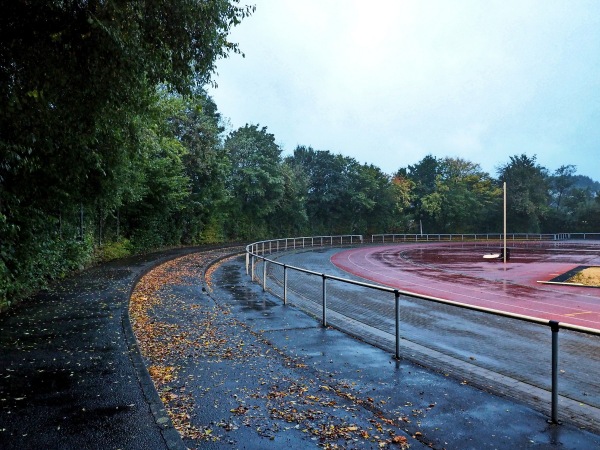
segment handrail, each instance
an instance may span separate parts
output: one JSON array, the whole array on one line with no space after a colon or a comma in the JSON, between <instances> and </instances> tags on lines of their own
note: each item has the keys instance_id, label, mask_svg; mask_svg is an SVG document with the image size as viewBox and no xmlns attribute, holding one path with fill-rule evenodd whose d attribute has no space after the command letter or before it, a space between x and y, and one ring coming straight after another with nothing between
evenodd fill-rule
<instances>
[{"instance_id":1,"label":"handrail","mask_svg":"<svg viewBox=\"0 0 600 450\"><path fill-rule=\"evenodd\" d=\"M375 234L371 235L371 243L383 242L408 242L451 241L496 240L503 239L503 233L456 233L452 234L444 233L420 234L390 233L386 234ZM551 241L574 240L578 239L587 240L600 240L600 233L574 233L558 232L556 233L507 233L507 240L514 241L524 240L547 241Z\"/></svg>"},{"instance_id":2,"label":"handrail","mask_svg":"<svg viewBox=\"0 0 600 450\"><path fill-rule=\"evenodd\" d=\"M323 246L325 238L332 245L339 242L343 244L346 237L346 243L352 245L365 243L362 235L345 235L341 236L327 236L288 238L250 243L246 248L246 271L254 281L255 259L263 260L263 291L267 290L267 263L283 267L284 273L284 286L283 301L287 303L287 269L311 275L322 277L322 325L327 326L327 311L326 300L327 296L326 281L331 280L394 294L396 311L395 318L395 358L400 359L399 307L399 297L401 296L425 300L465 309L547 326L552 330L552 398L550 423L558 424L558 385L557 381L558 365L558 333L560 329L573 331L591 335L600 336L600 330L519 314L493 309L411 292L349 279L294 266L288 265L266 257L265 243L269 243L269 255L273 252L273 242L285 242L285 249L281 249L278 243L276 252L289 250L288 240L293 240L292 249L296 249L296 243L298 239L302 240L302 249L306 246L306 239L310 239L311 247L315 247L315 238L320 243L319 247ZM450 235L446 234L422 235L381 235L372 235L371 242L377 237L393 236L437 236L440 242L442 236L477 236L503 236L499 234ZM577 233L562 233L553 235L539 235L525 234L531 240L542 240L542 236L553 236L550 240L567 239ZM589 235L600 236L600 233L586 233ZM513 234L513 239L522 234Z\"/></svg>"}]
</instances>

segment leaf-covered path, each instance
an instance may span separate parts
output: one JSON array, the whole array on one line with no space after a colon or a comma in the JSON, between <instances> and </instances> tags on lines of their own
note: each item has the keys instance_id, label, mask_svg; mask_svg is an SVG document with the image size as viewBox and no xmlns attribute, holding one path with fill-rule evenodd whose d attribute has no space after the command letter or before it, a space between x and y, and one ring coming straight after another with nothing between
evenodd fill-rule
<instances>
[{"instance_id":1,"label":"leaf-covered path","mask_svg":"<svg viewBox=\"0 0 600 450\"><path fill-rule=\"evenodd\" d=\"M193 448L307 448L319 446L329 448L408 448L409 435L404 429L411 418L379 408L386 400L364 396L355 388L356 384L335 378L335 366L332 360L330 370L317 369L271 341L268 330L257 330L236 318L228 304L211 298L214 265L204 277L203 270L219 255L214 252L190 255L157 267L141 279L133 293L130 308L133 327L153 380L175 426L181 433L187 446ZM255 290L240 283L220 273L218 284L230 286L233 296L237 288L241 299L251 302L258 301L260 314L268 314L272 301L256 296ZM296 312L276 324L277 328L323 333L314 321ZM293 317L295 323L286 322Z\"/></svg>"}]
</instances>

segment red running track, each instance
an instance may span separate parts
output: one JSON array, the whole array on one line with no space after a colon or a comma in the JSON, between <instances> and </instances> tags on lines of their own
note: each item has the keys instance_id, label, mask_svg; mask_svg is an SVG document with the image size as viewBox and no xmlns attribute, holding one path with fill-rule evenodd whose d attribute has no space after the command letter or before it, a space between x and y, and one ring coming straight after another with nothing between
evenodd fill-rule
<instances>
[{"instance_id":1,"label":"red running track","mask_svg":"<svg viewBox=\"0 0 600 450\"><path fill-rule=\"evenodd\" d=\"M498 242L491 245L479 243L429 243L401 244L359 248L340 252L332 256L331 260L338 268L365 279L397 289L483 307L586 327L600 329L600 288L543 284L538 282L550 280L581 265L600 266L600 246L587 243L558 243L526 242L510 243L511 258L505 265L502 261L484 259L482 255L499 251L502 244Z\"/></svg>"}]
</instances>

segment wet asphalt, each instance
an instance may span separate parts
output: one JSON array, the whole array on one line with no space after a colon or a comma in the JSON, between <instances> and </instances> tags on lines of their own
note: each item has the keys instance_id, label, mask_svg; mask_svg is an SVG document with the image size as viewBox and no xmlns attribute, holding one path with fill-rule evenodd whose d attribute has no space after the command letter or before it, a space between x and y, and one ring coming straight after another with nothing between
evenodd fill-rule
<instances>
[{"instance_id":1,"label":"wet asphalt","mask_svg":"<svg viewBox=\"0 0 600 450\"><path fill-rule=\"evenodd\" d=\"M600 436L569 424L551 425L547 423L547 416L517 401L495 395L472 386L462 380L403 359L395 361L391 354L360 341L332 328L323 328L316 318L309 317L292 306L285 306L258 285L248 285L242 261L226 263L216 273L220 280L213 294L217 301L225 303L230 307L233 315L239 318L253 330L268 338L274 347L284 349L287 354L304 362L313 372L314 379L329 380L330 385L343 385L352 386L353 395L364 399L370 407L359 413L392 418L408 418L408 422L400 422L398 429L404 431L412 448L480 449L551 448L587 449L600 448ZM348 448L361 448L357 443Z\"/></svg>"},{"instance_id":2,"label":"wet asphalt","mask_svg":"<svg viewBox=\"0 0 600 450\"><path fill-rule=\"evenodd\" d=\"M464 377L471 383L517 398L550 415L551 365L551 333L549 327L433 303L426 300L400 297L400 348L401 354L428 365ZM600 430L600 380L597 375L600 365L599 354L600 338L563 330L559 334L558 417L589 429ZM327 288L328 322L359 336L368 336L369 342L393 353L395 341L394 302L389 293L380 292L340 283L329 282ZM308 309L318 316L321 310L322 281L314 275L302 275L288 270L288 299L295 304ZM337 269L329 262L340 249L318 249L311 251L297 251L274 256L279 262L294 266L307 267L319 273L324 272L344 278L351 278L347 273ZM269 264L268 288L282 296L282 267ZM256 270L262 274L262 264Z\"/></svg>"},{"instance_id":3,"label":"wet asphalt","mask_svg":"<svg viewBox=\"0 0 600 450\"><path fill-rule=\"evenodd\" d=\"M201 273L197 284L168 287L185 302L224 313L217 321L248 349L247 359L210 359L188 355L181 362L189 391L196 394L193 420L215 430L215 439L183 441L172 427L148 375L132 335L126 310L133 283L153 266L168 259L193 251L187 249L119 262L88 270L0 317L0 449L70 449L121 448L125 449L200 448L315 448L323 442L305 430L329 422L366 430L371 426L370 439L344 435L333 443L346 448L380 448L374 435L393 432L405 437L412 448L480 449L549 448L585 449L600 448L600 436L567 423L549 426L543 414L519 402L483 391L447 374L405 360L395 361L390 354L331 328L323 328L318 321L248 282L242 258L222 263L214 273L209 295L200 290ZM284 414L289 405L282 400L285 391L288 399L318 399L301 422ZM185 322L185 317L173 317L177 310L169 309L170 320ZM385 424L381 432L375 423Z\"/></svg>"},{"instance_id":4,"label":"wet asphalt","mask_svg":"<svg viewBox=\"0 0 600 450\"><path fill-rule=\"evenodd\" d=\"M0 316L0 449L137 449L182 448L179 436L170 423L140 357L129 323L127 307L132 286L139 277L160 262L188 253L194 249L179 249L120 261L87 270L58 284L48 291L42 292Z\"/></svg>"}]
</instances>

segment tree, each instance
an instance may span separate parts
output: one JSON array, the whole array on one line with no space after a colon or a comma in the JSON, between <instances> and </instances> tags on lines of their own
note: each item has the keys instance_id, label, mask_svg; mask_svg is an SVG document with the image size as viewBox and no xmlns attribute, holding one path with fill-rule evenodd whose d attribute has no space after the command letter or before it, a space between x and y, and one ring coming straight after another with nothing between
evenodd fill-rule
<instances>
[{"instance_id":1,"label":"tree","mask_svg":"<svg viewBox=\"0 0 600 450\"><path fill-rule=\"evenodd\" d=\"M275 142L274 136L268 132L266 127L261 128L257 125L247 125L230 133L225 142L225 148L231 161L231 170L228 180L228 186L231 198L230 207L229 225L230 235L237 238L246 239L266 237L271 227L269 220L283 198L285 187L285 180L281 170L281 149Z\"/></svg>"},{"instance_id":2,"label":"tree","mask_svg":"<svg viewBox=\"0 0 600 450\"><path fill-rule=\"evenodd\" d=\"M532 158L523 154L510 157L510 162L503 165L498 168L499 181L507 183L507 219L509 227L513 232L526 232L537 233L541 231L541 224L548 211L548 178L547 169L537 164L535 154Z\"/></svg>"},{"instance_id":3,"label":"tree","mask_svg":"<svg viewBox=\"0 0 600 450\"><path fill-rule=\"evenodd\" d=\"M563 199L574 184L575 182L574 176L576 172L575 166L571 165L564 165L559 167L549 179L551 204L557 211L561 208Z\"/></svg>"},{"instance_id":4,"label":"tree","mask_svg":"<svg viewBox=\"0 0 600 450\"><path fill-rule=\"evenodd\" d=\"M419 226L420 230L419 222L424 227L425 232L432 231L435 226L435 219L430 214L438 210L440 199L438 195L434 195L436 188L436 182L439 171L439 160L431 155L427 155L415 165L410 165L405 168L400 168L395 175L399 178L410 180L413 184L411 199L411 204L407 211L412 218L413 226Z\"/></svg>"},{"instance_id":5,"label":"tree","mask_svg":"<svg viewBox=\"0 0 600 450\"><path fill-rule=\"evenodd\" d=\"M304 174L307 183L306 208L310 230L310 234L323 234L352 233L363 224L363 211L373 208L373 201L361 188L365 188L369 178L361 175L360 165L354 159L334 154L328 151L317 151L310 147L298 146L287 162L298 171Z\"/></svg>"},{"instance_id":6,"label":"tree","mask_svg":"<svg viewBox=\"0 0 600 450\"><path fill-rule=\"evenodd\" d=\"M0 179L3 190L15 187L30 200L45 198L47 186L52 186L54 195L65 202L73 191L88 193L87 185L90 178L105 176L122 163L125 150L135 151L135 135L130 134L137 115L145 111L158 83L163 83L181 92L188 92L192 85L208 82L216 60L239 48L226 40L229 29L251 11L228 1L214 0L198 4L181 0L166 3L137 1L125 2L9 2L4 6L0 26L0 83L3 87L0 103L0 147L2 151Z\"/></svg>"},{"instance_id":7,"label":"tree","mask_svg":"<svg viewBox=\"0 0 600 450\"><path fill-rule=\"evenodd\" d=\"M382 172L380 168L369 164L360 165L355 163L351 164L352 172L348 194L348 204L351 208L350 223L349 231L353 233L379 233L394 229L399 226L402 219L402 213L401 200L398 195L400 191L397 185L393 184L390 176Z\"/></svg>"},{"instance_id":8,"label":"tree","mask_svg":"<svg viewBox=\"0 0 600 450\"><path fill-rule=\"evenodd\" d=\"M215 102L202 90L198 90L194 95L185 97L170 95L164 100L170 105L171 111L168 121L172 133L187 150L182 159L185 165L185 171L190 183L190 193L185 210L180 213L180 219L182 230L182 242L187 244L203 242L217 242L224 238L223 226L225 219L223 210L228 200L225 182L231 168L229 157L221 142L221 134L224 130Z\"/></svg>"},{"instance_id":9,"label":"tree","mask_svg":"<svg viewBox=\"0 0 600 450\"><path fill-rule=\"evenodd\" d=\"M158 84L164 84L171 90L187 94L192 87L209 81L217 59L240 50L227 40L228 31L253 10L249 7L240 7L237 0L208 0L200 3L177 0L166 2L141 1L111 2L66 0L41 2L4 2L0 19L0 156L0 273L5 278L0 285L34 286L72 266L72 253L89 254L90 247L65 244L64 239L72 239L81 211L94 214L102 236L102 222L121 207L123 199L118 187L126 185L143 151L143 128ZM0 286L0 301L12 293Z\"/></svg>"},{"instance_id":10,"label":"tree","mask_svg":"<svg viewBox=\"0 0 600 450\"><path fill-rule=\"evenodd\" d=\"M360 165L355 159L325 151L314 150L310 147L298 146L293 155L287 158L286 162L303 175L306 185L306 208L310 234L365 233L399 229L405 219L403 212L412 186L397 179L393 183L390 176L382 172L378 167L367 164Z\"/></svg>"},{"instance_id":11,"label":"tree","mask_svg":"<svg viewBox=\"0 0 600 450\"><path fill-rule=\"evenodd\" d=\"M272 236L286 237L302 235L307 232L308 218L306 210L306 203L307 181L304 173L284 160L280 167L280 171L283 178L284 188L282 197L277 207L270 215L269 220Z\"/></svg>"},{"instance_id":12,"label":"tree","mask_svg":"<svg viewBox=\"0 0 600 450\"><path fill-rule=\"evenodd\" d=\"M177 214L185 209L189 201L190 186L189 179L186 175L183 160L188 151L177 139L148 128L144 141L144 151L143 158L136 160L136 172L140 174L143 183L141 187L138 200L125 205L126 211L125 218L127 222L129 233L135 247L141 250L147 250L168 245L178 245L181 241L182 228L177 222Z\"/></svg>"},{"instance_id":13,"label":"tree","mask_svg":"<svg viewBox=\"0 0 600 450\"><path fill-rule=\"evenodd\" d=\"M411 215L407 213L411 206L414 192L415 183L409 179L401 175L397 175L391 178L391 194L393 205L393 213L391 218L390 216L391 223L382 231L397 232L408 232L414 224L412 221Z\"/></svg>"}]
</instances>

